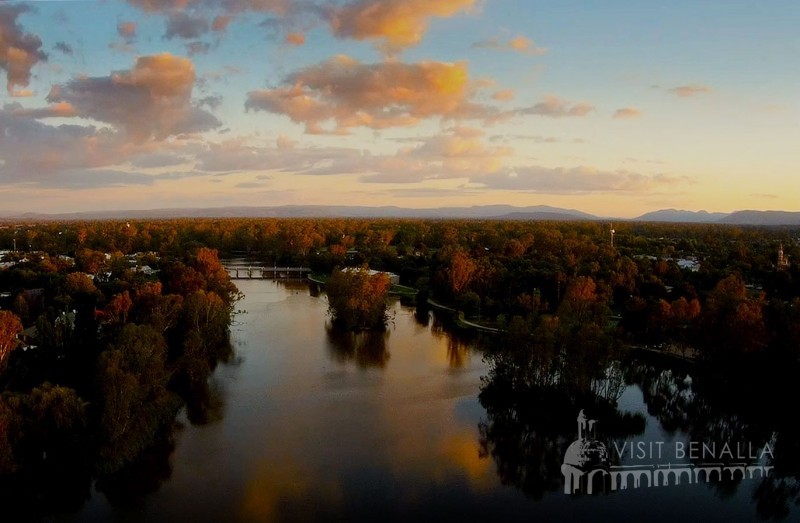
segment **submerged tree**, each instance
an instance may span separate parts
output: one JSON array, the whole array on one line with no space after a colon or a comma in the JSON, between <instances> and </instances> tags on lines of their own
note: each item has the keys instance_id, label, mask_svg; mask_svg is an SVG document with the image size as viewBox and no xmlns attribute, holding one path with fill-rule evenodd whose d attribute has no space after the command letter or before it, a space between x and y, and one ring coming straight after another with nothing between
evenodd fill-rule
<instances>
[{"instance_id":1,"label":"submerged tree","mask_svg":"<svg viewBox=\"0 0 800 523\"><path fill-rule=\"evenodd\" d=\"M383 273L371 273L365 268L335 271L326 286L330 312L335 326L348 330L360 330L381 329L385 328L387 320L387 301L389 290L391 286L388 276Z\"/></svg>"}]
</instances>

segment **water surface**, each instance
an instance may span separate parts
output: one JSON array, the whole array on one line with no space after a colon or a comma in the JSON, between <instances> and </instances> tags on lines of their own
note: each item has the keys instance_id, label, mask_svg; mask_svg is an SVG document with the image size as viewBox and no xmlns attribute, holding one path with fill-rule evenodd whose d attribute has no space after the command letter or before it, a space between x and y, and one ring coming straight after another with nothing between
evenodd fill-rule
<instances>
[{"instance_id":1,"label":"water surface","mask_svg":"<svg viewBox=\"0 0 800 523\"><path fill-rule=\"evenodd\" d=\"M537 430L547 426L547 404L525 406L537 423L497 419L483 407L478 397L489 366L470 341L453 336L431 315L420 317L412 309L395 302L391 327L382 335L343 335L329 330L325 298L312 291L305 282L237 281L243 296L232 330L236 361L218 368L211 379L216 410L209 425L191 426L182 414L167 475L152 493L112 501L96 490L81 512L67 519L130 521L261 521L353 519L465 519L612 521L748 520L757 517L754 497L759 481L744 481L731 488L703 484L628 490L593 496L565 496L559 468L564 450L576 434L568 432L552 437L553 447L537 451ZM637 413L643 420L643 431L618 438L618 442L689 439L681 429L664 430L657 416L650 414L641 385L628 384L618 402L619 413Z\"/></svg>"}]
</instances>

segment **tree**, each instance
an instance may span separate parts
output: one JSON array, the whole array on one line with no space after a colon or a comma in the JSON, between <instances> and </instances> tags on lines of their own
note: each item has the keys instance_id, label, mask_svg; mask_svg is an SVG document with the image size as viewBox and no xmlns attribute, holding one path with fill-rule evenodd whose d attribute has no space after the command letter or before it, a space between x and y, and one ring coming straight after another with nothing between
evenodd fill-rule
<instances>
[{"instance_id":1,"label":"tree","mask_svg":"<svg viewBox=\"0 0 800 523\"><path fill-rule=\"evenodd\" d=\"M20 318L10 311L0 311L0 371L4 369L10 354L18 345L17 335L22 332L23 328Z\"/></svg>"},{"instance_id":2,"label":"tree","mask_svg":"<svg viewBox=\"0 0 800 523\"><path fill-rule=\"evenodd\" d=\"M712 353L736 355L759 351L767 346L766 328L763 316L764 296L750 297L743 280L737 275L731 275L717 283L706 302L703 317L706 346Z\"/></svg>"},{"instance_id":3,"label":"tree","mask_svg":"<svg viewBox=\"0 0 800 523\"><path fill-rule=\"evenodd\" d=\"M105 309L106 315L110 322L112 323L121 325L127 323L127 319L133 305L130 295L128 291L123 291L125 292L116 295L109 301Z\"/></svg>"},{"instance_id":4,"label":"tree","mask_svg":"<svg viewBox=\"0 0 800 523\"><path fill-rule=\"evenodd\" d=\"M73 296L77 294L89 295L95 295L99 292L91 278L86 273L74 272L67 275L64 284L64 290L66 294Z\"/></svg>"},{"instance_id":5,"label":"tree","mask_svg":"<svg viewBox=\"0 0 800 523\"><path fill-rule=\"evenodd\" d=\"M326 288L329 305L329 313L333 318L334 324L347 330L359 330L384 329L387 321L387 299L391 284L387 275L383 273L372 274L364 267L360 269L335 271L327 283Z\"/></svg>"},{"instance_id":6,"label":"tree","mask_svg":"<svg viewBox=\"0 0 800 523\"><path fill-rule=\"evenodd\" d=\"M477 269L476 265L466 252L460 251L453 252L447 272L450 288L454 295L458 295L467 288L471 281L473 276Z\"/></svg>"},{"instance_id":7,"label":"tree","mask_svg":"<svg viewBox=\"0 0 800 523\"><path fill-rule=\"evenodd\" d=\"M606 297L597 292L597 285L591 277L580 276L571 281L567 288L564 298L558 310L558 316L562 321L577 324L593 323L604 329L609 311Z\"/></svg>"},{"instance_id":8,"label":"tree","mask_svg":"<svg viewBox=\"0 0 800 523\"><path fill-rule=\"evenodd\" d=\"M103 461L102 468L112 472L132 460L153 443L161 427L171 419L176 407L174 396L166 390L170 375L166 369L167 347L163 336L151 327L129 324L124 327L115 344L100 356L98 377L101 402L101 425L102 443L100 454Z\"/></svg>"}]
</instances>

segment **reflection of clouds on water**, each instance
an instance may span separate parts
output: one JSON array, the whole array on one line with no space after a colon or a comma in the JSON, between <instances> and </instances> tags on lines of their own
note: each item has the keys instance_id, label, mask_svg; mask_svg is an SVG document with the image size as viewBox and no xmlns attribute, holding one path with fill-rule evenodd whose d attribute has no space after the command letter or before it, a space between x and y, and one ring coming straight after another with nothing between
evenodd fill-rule
<instances>
[{"instance_id":1,"label":"reflection of clouds on water","mask_svg":"<svg viewBox=\"0 0 800 523\"><path fill-rule=\"evenodd\" d=\"M345 499L341 483L334 481L326 481L320 484L320 476L313 470L306 468L302 462L283 460L260 461L250 473L239 509L239 516L242 520L267 522L282 521L313 520L315 512L317 518L340 511Z\"/></svg>"}]
</instances>

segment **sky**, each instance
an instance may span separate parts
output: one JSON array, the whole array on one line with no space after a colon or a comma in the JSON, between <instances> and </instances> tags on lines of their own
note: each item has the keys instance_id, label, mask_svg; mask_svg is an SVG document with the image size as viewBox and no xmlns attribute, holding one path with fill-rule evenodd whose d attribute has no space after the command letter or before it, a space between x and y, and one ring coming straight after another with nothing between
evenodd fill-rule
<instances>
[{"instance_id":1,"label":"sky","mask_svg":"<svg viewBox=\"0 0 800 523\"><path fill-rule=\"evenodd\" d=\"M762 2L735 0L607 0L600 2L565 0L84 0L0 2L0 102L0 212L58 212L196 207L298 205L391 205L415 208L500 204L565 206L602 216L632 217L661 208L730 212L745 209L800 210L797 151L800 140L800 2L789 0Z\"/></svg>"}]
</instances>

